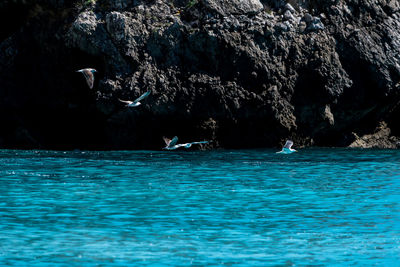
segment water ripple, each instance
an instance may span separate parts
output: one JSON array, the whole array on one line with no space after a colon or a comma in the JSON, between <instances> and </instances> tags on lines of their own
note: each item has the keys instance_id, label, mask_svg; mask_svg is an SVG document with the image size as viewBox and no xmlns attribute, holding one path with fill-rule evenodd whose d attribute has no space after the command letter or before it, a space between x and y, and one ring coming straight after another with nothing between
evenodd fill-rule
<instances>
[{"instance_id":1,"label":"water ripple","mask_svg":"<svg viewBox=\"0 0 400 267\"><path fill-rule=\"evenodd\" d=\"M59 151L24 151L0 150L0 264L17 266L90 265L179 265L292 266L359 265L399 266L400 262L399 216L400 212L400 152L396 150L306 149L291 155L278 155L270 150L191 152L121 151L117 152Z\"/></svg>"}]
</instances>

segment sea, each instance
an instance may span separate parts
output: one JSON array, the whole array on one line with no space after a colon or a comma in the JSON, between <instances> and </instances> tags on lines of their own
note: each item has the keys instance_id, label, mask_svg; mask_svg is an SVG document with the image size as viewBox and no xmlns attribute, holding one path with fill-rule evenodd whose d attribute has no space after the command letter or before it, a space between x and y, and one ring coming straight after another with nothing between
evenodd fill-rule
<instances>
[{"instance_id":1,"label":"sea","mask_svg":"<svg viewBox=\"0 0 400 267\"><path fill-rule=\"evenodd\" d=\"M400 150L339 149L333 148L311 148L287 155L277 154L272 150L158 151L74 151L0 150L0 266L267 266L400 266Z\"/></svg>"}]
</instances>

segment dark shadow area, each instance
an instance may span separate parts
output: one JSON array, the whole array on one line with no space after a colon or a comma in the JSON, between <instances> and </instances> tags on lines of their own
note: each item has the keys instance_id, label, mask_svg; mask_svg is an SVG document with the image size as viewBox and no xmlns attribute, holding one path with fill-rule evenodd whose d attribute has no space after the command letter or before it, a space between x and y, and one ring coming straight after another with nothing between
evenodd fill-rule
<instances>
[{"instance_id":1,"label":"dark shadow area","mask_svg":"<svg viewBox=\"0 0 400 267\"><path fill-rule=\"evenodd\" d=\"M31 5L28 5L21 3L8 2L0 4L0 43L11 35L16 32L26 23Z\"/></svg>"},{"instance_id":2,"label":"dark shadow area","mask_svg":"<svg viewBox=\"0 0 400 267\"><path fill-rule=\"evenodd\" d=\"M400 114L400 100L397 105L391 114L391 115L388 119L388 125L391 130L392 135L400 137L400 126L399 122Z\"/></svg>"},{"instance_id":3,"label":"dark shadow area","mask_svg":"<svg viewBox=\"0 0 400 267\"><path fill-rule=\"evenodd\" d=\"M296 118L296 125L298 126L298 130L302 132L306 135L313 135L324 127L322 117L322 113L328 100L328 96L323 92L324 82L318 73L312 69L306 67L298 71L298 78L294 89L294 93L292 97L292 102L295 108L294 114Z\"/></svg>"},{"instance_id":4,"label":"dark shadow area","mask_svg":"<svg viewBox=\"0 0 400 267\"><path fill-rule=\"evenodd\" d=\"M57 29L56 25L45 25L43 21L27 27L17 35L18 52L11 67L2 71L0 78L0 90L2 111L0 115L0 124L7 125L6 130L0 134L1 143L2 147L19 148L72 149L102 149L107 148L104 133L105 117L96 110L96 91L89 89L82 74L75 71L89 66L98 70L95 86L97 88L99 79L104 73L104 66L102 58L89 55L80 51L66 48L62 42L53 37ZM34 34L38 32L46 33L39 36ZM44 28L38 30L38 26Z\"/></svg>"}]
</instances>

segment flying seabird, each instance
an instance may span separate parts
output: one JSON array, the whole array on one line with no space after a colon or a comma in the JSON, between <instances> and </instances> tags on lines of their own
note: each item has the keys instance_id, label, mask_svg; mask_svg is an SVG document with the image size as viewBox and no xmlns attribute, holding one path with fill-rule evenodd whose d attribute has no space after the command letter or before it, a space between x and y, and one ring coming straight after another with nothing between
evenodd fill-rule
<instances>
[{"instance_id":1,"label":"flying seabird","mask_svg":"<svg viewBox=\"0 0 400 267\"><path fill-rule=\"evenodd\" d=\"M95 69L90 68L86 68L76 71L77 72L81 72L83 74L90 89L92 89L94 84L94 73L97 72Z\"/></svg>"},{"instance_id":2,"label":"flying seabird","mask_svg":"<svg viewBox=\"0 0 400 267\"><path fill-rule=\"evenodd\" d=\"M127 107L136 107L142 104L138 101L140 101L147 97L151 92L152 91L148 91L146 92L140 96L140 97L133 101L128 101L119 99L119 101L125 103Z\"/></svg>"},{"instance_id":3,"label":"flying seabird","mask_svg":"<svg viewBox=\"0 0 400 267\"><path fill-rule=\"evenodd\" d=\"M275 153L277 153L290 154L294 152L297 152L297 150L291 148L293 144L293 141L289 140L287 140L281 151Z\"/></svg>"},{"instance_id":4,"label":"flying seabird","mask_svg":"<svg viewBox=\"0 0 400 267\"><path fill-rule=\"evenodd\" d=\"M174 150L181 147L188 148L195 144L202 144L209 143L209 141L203 141L193 142L181 144L177 144L178 140L178 137L176 136L172 138L174 139L168 139L170 138L163 137L164 142L166 143L166 147L164 147L164 149L169 150Z\"/></svg>"}]
</instances>

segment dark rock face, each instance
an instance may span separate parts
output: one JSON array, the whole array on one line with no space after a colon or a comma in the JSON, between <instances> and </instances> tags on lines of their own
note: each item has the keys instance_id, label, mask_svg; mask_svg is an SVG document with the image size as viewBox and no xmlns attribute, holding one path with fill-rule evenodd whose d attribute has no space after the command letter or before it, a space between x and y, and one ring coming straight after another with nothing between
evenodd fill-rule
<instances>
[{"instance_id":1,"label":"dark rock face","mask_svg":"<svg viewBox=\"0 0 400 267\"><path fill-rule=\"evenodd\" d=\"M374 133L365 135L361 137L354 133L355 141L350 144L349 147L356 148L383 148L392 149L400 147L400 138L395 137L391 134L391 130L388 128L386 123L382 123L375 129Z\"/></svg>"},{"instance_id":2,"label":"dark rock face","mask_svg":"<svg viewBox=\"0 0 400 267\"><path fill-rule=\"evenodd\" d=\"M211 10L215 11L224 16L234 14L255 14L261 11L263 7L262 3L258 0L203 0L204 5Z\"/></svg>"},{"instance_id":3,"label":"dark rock face","mask_svg":"<svg viewBox=\"0 0 400 267\"><path fill-rule=\"evenodd\" d=\"M368 136L383 121L391 132L384 147L396 147L399 130L396 119L399 114L400 92L400 5L398 1L380 0L281 1L271 0L227 1L223 0L125 1L118 0L66 1L58 0L26 1L11 0L0 3L0 12L14 12L13 27L4 30L0 40L0 123L5 126L0 135L0 146L5 147L70 149L157 149L162 147L162 136L178 135L182 141L210 139L213 147L236 148L277 146L287 138L293 138L296 145L348 146L355 142L358 136ZM139 107L132 109L126 108L117 99L134 99L147 90L152 90L152 94ZM81 74L74 71L89 66L97 70L94 91L88 88Z\"/></svg>"}]
</instances>

